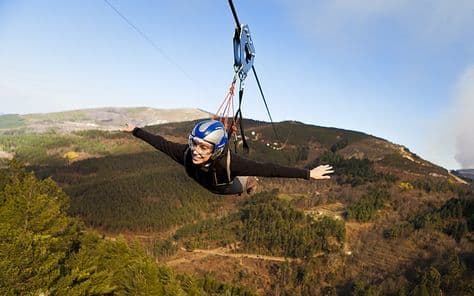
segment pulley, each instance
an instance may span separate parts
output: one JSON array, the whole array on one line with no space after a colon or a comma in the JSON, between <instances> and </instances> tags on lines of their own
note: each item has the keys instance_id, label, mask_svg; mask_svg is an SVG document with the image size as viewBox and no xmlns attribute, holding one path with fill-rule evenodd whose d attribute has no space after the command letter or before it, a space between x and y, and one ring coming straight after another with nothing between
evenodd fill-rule
<instances>
[{"instance_id":1,"label":"pulley","mask_svg":"<svg viewBox=\"0 0 474 296\"><path fill-rule=\"evenodd\" d=\"M253 65L255 57L255 50L248 25L243 24L238 29L236 27L233 41L234 49L234 70L238 75L240 80L244 81Z\"/></svg>"}]
</instances>

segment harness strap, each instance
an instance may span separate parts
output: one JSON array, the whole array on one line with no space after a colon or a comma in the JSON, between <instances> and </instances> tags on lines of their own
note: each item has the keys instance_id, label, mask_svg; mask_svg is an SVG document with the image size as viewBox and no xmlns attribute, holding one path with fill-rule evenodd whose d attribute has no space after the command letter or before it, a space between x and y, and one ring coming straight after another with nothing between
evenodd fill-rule
<instances>
[{"instance_id":1,"label":"harness strap","mask_svg":"<svg viewBox=\"0 0 474 296\"><path fill-rule=\"evenodd\" d=\"M248 154L249 152L249 147L245 137L244 129L243 124L243 118L241 108L244 90L242 85L242 81L240 81L239 94L239 106L237 112L235 113L234 122L239 122L240 130L243 146L244 151Z\"/></svg>"}]
</instances>

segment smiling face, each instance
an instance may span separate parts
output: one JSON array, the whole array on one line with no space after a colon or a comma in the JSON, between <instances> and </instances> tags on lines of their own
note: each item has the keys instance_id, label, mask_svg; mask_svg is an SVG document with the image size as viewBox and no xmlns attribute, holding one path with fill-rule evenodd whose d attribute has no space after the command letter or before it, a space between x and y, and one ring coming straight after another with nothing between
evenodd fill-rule
<instances>
[{"instance_id":1,"label":"smiling face","mask_svg":"<svg viewBox=\"0 0 474 296\"><path fill-rule=\"evenodd\" d=\"M211 157L214 149L214 145L203 140L199 138L190 136L189 141L189 145L191 149L192 155L192 160L195 165L201 165L207 163Z\"/></svg>"}]
</instances>

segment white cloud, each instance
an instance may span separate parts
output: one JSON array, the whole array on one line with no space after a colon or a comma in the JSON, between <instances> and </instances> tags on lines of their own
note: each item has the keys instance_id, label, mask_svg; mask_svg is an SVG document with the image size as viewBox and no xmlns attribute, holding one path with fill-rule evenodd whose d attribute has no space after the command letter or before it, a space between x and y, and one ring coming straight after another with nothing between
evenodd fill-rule
<instances>
[{"instance_id":1,"label":"white cloud","mask_svg":"<svg viewBox=\"0 0 474 296\"><path fill-rule=\"evenodd\" d=\"M455 95L453 120L456 136L456 159L463 168L474 168L474 64L464 72L457 85Z\"/></svg>"},{"instance_id":2,"label":"white cloud","mask_svg":"<svg viewBox=\"0 0 474 296\"><path fill-rule=\"evenodd\" d=\"M474 69L474 65L467 67L454 85L451 98L446 104L442 111L437 117L427 121L425 127L426 133L420 134L422 150L422 156L435 163L450 169L459 168L474 168Z\"/></svg>"}]
</instances>

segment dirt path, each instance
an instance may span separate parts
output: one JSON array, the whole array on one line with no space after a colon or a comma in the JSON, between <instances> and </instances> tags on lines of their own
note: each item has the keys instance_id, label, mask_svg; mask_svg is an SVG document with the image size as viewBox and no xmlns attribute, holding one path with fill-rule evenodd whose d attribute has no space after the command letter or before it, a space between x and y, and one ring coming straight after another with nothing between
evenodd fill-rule
<instances>
[{"instance_id":1,"label":"dirt path","mask_svg":"<svg viewBox=\"0 0 474 296\"><path fill-rule=\"evenodd\" d=\"M246 258L262 260L267 261L272 261L283 262L287 261L290 262L296 259L282 257L262 255L257 254L237 253L229 253L227 248L218 248L210 250L199 249L195 249L191 251L187 251L183 254L189 254L189 256L185 255L179 258L171 260L166 263L169 266L175 266L183 263L201 259L210 256L219 256L237 258Z\"/></svg>"},{"instance_id":2,"label":"dirt path","mask_svg":"<svg viewBox=\"0 0 474 296\"><path fill-rule=\"evenodd\" d=\"M291 261L294 259L289 258L274 256L261 255L257 254L239 253L227 253L222 249L206 250L196 249L192 252L199 253L221 256L239 258L248 258L264 260L269 261L278 261L280 262Z\"/></svg>"}]
</instances>

